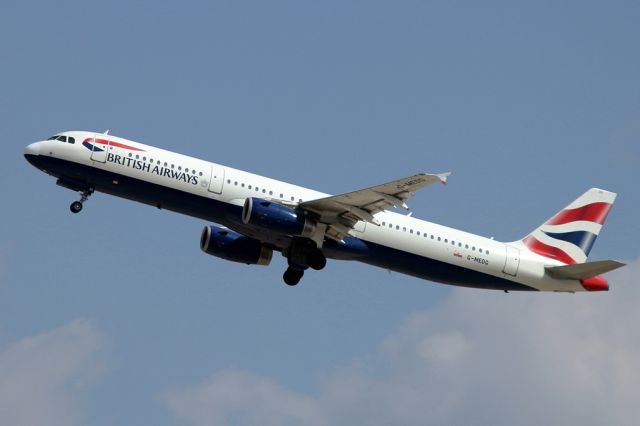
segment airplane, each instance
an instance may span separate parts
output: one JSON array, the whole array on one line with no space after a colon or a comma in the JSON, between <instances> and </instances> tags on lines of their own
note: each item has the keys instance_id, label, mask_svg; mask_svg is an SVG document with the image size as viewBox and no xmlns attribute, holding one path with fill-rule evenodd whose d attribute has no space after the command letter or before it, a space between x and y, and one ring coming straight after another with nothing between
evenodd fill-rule
<instances>
[{"instance_id":1,"label":"airplane","mask_svg":"<svg viewBox=\"0 0 640 426\"><path fill-rule=\"evenodd\" d=\"M288 266L282 278L290 286L297 285L307 269L322 270L329 259L356 261L435 282L466 287L510 291L540 291L569 292L609 290L608 281L600 275L625 265L615 260L586 261L617 194L593 187L522 239L505 243L415 218L410 214L399 214L399 209L409 210L406 202L420 189L435 183L446 183L449 173L420 173L390 182L339 195L331 195L111 135L84 131L67 131L28 145L23 153L29 163L55 178L58 185L78 192L81 198L70 205L71 212L78 213L91 195L97 191L198 218L212 223L204 227L200 237L200 249L206 253L230 261L253 265L268 265L275 250L287 258Z\"/></svg>"}]
</instances>

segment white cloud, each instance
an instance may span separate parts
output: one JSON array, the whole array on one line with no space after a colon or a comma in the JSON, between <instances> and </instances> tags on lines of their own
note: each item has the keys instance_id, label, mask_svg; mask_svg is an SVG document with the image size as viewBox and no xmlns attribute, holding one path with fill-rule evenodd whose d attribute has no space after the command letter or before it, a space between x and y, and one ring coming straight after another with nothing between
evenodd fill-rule
<instances>
[{"instance_id":1,"label":"white cloud","mask_svg":"<svg viewBox=\"0 0 640 426\"><path fill-rule=\"evenodd\" d=\"M205 383L183 392L173 391L166 394L166 399L173 412L179 417L188 419L193 425L240 424L281 425L310 425L323 424L316 421L320 414L318 407L313 399L287 390L269 380L238 371L226 371L215 375Z\"/></svg>"},{"instance_id":2,"label":"white cloud","mask_svg":"<svg viewBox=\"0 0 640 426\"><path fill-rule=\"evenodd\" d=\"M81 424L82 411L81 406L81 393L87 383L103 370L98 354L102 344L100 336L88 322L78 320L48 332L24 339L0 349L0 425L70 425Z\"/></svg>"},{"instance_id":3,"label":"white cloud","mask_svg":"<svg viewBox=\"0 0 640 426\"><path fill-rule=\"evenodd\" d=\"M608 293L566 295L562 294L509 294L463 289L455 290L446 302L434 309L412 314L397 331L383 342L377 352L329 374L318 386L318 391L310 395L288 390L271 379L235 371L220 372L198 386L166 393L165 400L178 420L193 425L220 425L258 423L318 425L329 424L438 424L449 425L472 424L510 425L569 424L594 425L635 425L640 415L636 396L640 385L640 337L637 328L640 323L640 285L635 281L640 274L639 260L609 276L612 291Z\"/></svg>"}]
</instances>

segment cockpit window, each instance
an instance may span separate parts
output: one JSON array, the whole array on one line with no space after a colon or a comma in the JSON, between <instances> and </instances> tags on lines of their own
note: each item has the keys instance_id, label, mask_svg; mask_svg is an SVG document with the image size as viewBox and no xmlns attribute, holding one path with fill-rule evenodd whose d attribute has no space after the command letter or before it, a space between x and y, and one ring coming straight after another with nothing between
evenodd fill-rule
<instances>
[{"instance_id":1,"label":"cockpit window","mask_svg":"<svg viewBox=\"0 0 640 426\"><path fill-rule=\"evenodd\" d=\"M74 144L75 142L75 138L69 136L69 137L61 135L55 135L50 137L46 140L57 140L63 142L67 142L71 144Z\"/></svg>"}]
</instances>

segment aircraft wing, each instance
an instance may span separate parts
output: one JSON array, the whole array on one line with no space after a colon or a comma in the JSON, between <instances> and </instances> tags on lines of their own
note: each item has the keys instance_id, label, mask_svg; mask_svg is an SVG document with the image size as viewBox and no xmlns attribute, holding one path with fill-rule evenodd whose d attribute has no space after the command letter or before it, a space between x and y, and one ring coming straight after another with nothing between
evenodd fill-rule
<instances>
[{"instance_id":1,"label":"aircraft wing","mask_svg":"<svg viewBox=\"0 0 640 426\"><path fill-rule=\"evenodd\" d=\"M343 194L308 201L300 203L298 207L317 216L319 222L328 225L327 236L339 240L351 230L357 222L362 221L380 226L374 216L377 213L395 207L409 209L405 201L414 196L414 191L436 182L446 183L449 173L435 174L420 173L415 175L372 187Z\"/></svg>"}]
</instances>

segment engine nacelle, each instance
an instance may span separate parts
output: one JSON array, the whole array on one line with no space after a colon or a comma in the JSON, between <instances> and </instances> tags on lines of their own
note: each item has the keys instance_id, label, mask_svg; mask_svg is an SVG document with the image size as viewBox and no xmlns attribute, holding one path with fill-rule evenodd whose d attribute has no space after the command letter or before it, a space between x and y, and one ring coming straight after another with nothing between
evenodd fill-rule
<instances>
[{"instance_id":1,"label":"engine nacelle","mask_svg":"<svg viewBox=\"0 0 640 426\"><path fill-rule=\"evenodd\" d=\"M243 235L229 229L213 225L205 227L202 232L200 242L200 247L206 253L230 261L248 264L268 265L272 259L273 250L263 245L260 241Z\"/></svg>"},{"instance_id":2,"label":"engine nacelle","mask_svg":"<svg viewBox=\"0 0 640 426\"><path fill-rule=\"evenodd\" d=\"M245 224L259 227L269 232L286 235L310 237L316 228L316 223L312 220L308 219L304 214L300 213L289 207L275 202L258 198L247 198L244 204L242 214L242 219Z\"/></svg>"}]
</instances>

